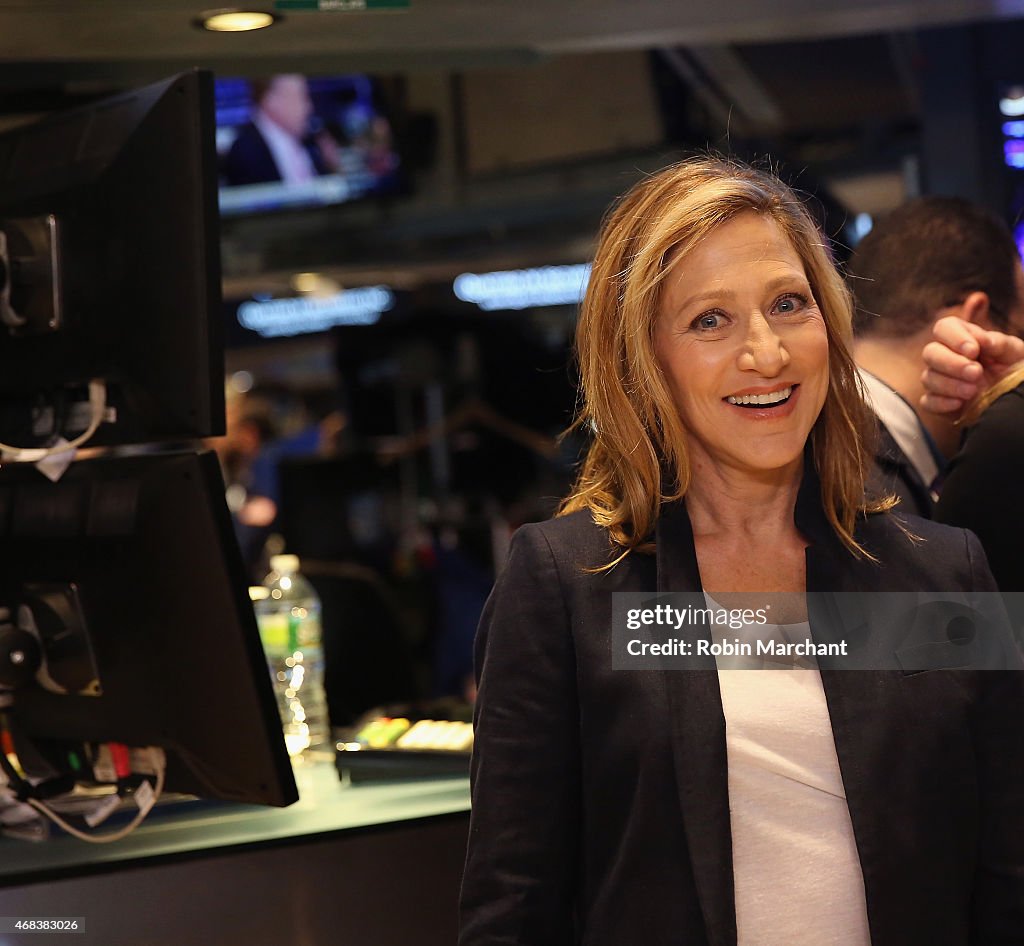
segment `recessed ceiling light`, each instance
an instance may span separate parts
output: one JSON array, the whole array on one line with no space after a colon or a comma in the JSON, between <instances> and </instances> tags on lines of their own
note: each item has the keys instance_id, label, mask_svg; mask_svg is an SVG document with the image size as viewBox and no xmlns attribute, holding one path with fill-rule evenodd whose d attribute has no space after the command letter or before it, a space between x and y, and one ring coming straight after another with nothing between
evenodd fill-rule
<instances>
[{"instance_id":1,"label":"recessed ceiling light","mask_svg":"<svg viewBox=\"0 0 1024 946\"><path fill-rule=\"evenodd\" d=\"M343 288L336 280L322 274L314 272L304 272L295 274L290 281L291 288L300 294L321 297L332 297L342 292Z\"/></svg>"},{"instance_id":2,"label":"recessed ceiling light","mask_svg":"<svg viewBox=\"0 0 1024 946\"><path fill-rule=\"evenodd\" d=\"M202 14L196 24L209 31L224 32L235 32L250 31L265 28L274 24L280 18L273 14L262 11L249 11L233 9L208 11Z\"/></svg>"}]
</instances>

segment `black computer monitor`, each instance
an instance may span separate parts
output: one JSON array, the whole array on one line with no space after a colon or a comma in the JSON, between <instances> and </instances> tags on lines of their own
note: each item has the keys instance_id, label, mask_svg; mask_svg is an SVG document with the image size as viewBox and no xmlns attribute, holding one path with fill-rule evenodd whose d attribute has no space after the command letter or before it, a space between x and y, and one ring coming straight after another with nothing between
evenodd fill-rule
<instances>
[{"instance_id":1,"label":"black computer monitor","mask_svg":"<svg viewBox=\"0 0 1024 946\"><path fill-rule=\"evenodd\" d=\"M73 464L56 484L24 463L0 467L0 606L9 609L9 623L38 640L45 667L23 674L7 713L20 760L55 758L54 746L107 742L164 748L167 758L166 789L242 802L287 805L298 798L271 683L247 589L243 567L224 499L224 486L215 454L188 452L86 460ZM19 671L0 660L0 669L8 679Z\"/></svg>"},{"instance_id":2,"label":"black computer monitor","mask_svg":"<svg viewBox=\"0 0 1024 946\"><path fill-rule=\"evenodd\" d=\"M223 366L213 82L210 73L191 72L0 134L0 441L16 446L41 446L58 433L69 439L86 429L89 419L87 383L102 378L114 412L91 439L94 444L120 444L202 437L224 433Z\"/></svg>"}]
</instances>

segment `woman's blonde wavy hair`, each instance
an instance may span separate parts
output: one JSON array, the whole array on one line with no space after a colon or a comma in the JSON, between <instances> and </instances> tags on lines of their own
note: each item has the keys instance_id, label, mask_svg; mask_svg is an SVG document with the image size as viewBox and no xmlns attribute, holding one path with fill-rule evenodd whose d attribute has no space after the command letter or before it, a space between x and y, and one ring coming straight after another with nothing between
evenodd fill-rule
<instances>
[{"instance_id":1,"label":"woman's blonde wavy hair","mask_svg":"<svg viewBox=\"0 0 1024 946\"><path fill-rule=\"evenodd\" d=\"M687 435L654 351L653 332L665 275L718 227L742 213L754 212L775 222L787 236L803 264L813 295L824 317L829 345L829 385L824 405L809 438L820 481L824 513L841 541L856 555L868 555L853 537L857 515L890 508L894 500L865 501L865 482L870 463L874 421L862 397L859 380L849 348L853 309L851 296L833 262L828 244L797 194L771 174L731 160L703 156L676 164L639 182L614 206L603 224L577 328L576 341L583 403L572 429L586 428L593 438L571 495L561 505L560 515L587 508L622 552L608 567L632 550L647 551L660 504L683 498L692 482Z\"/></svg>"}]
</instances>

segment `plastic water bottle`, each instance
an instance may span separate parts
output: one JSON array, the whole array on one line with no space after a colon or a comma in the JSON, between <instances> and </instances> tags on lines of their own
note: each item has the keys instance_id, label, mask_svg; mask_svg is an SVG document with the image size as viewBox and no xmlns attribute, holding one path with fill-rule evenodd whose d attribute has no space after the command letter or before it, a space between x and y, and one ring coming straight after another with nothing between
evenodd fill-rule
<instances>
[{"instance_id":1,"label":"plastic water bottle","mask_svg":"<svg viewBox=\"0 0 1024 946\"><path fill-rule=\"evenodd\" d=\"M254 606L282 720L286 747L293 761L330 747L330 733L326 699L323 682L324 664L321 636L321 605L315 590L299 572L299 558L294 555L276 555L270 559L271 571L264 580L264 589L254 589Z\"/></svg>"}]
</instances>

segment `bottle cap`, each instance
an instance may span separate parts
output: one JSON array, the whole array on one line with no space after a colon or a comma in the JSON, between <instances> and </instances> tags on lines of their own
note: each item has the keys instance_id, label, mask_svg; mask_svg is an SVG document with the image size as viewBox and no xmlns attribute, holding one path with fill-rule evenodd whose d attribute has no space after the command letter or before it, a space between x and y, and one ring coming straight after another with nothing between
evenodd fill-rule
<instances>
[{"instance_id":1,"label":"bottle cap","mask_svg":"<svg viewBox=\"0 0 1024 946\"><path fill-rule=\"evenodd\" d=\"M270 566L272 570L280 574L287 574L297 572L300 566L300 562L299 557L293 554L281 554L270 557Z\"/></svg>"}]
</instances>

